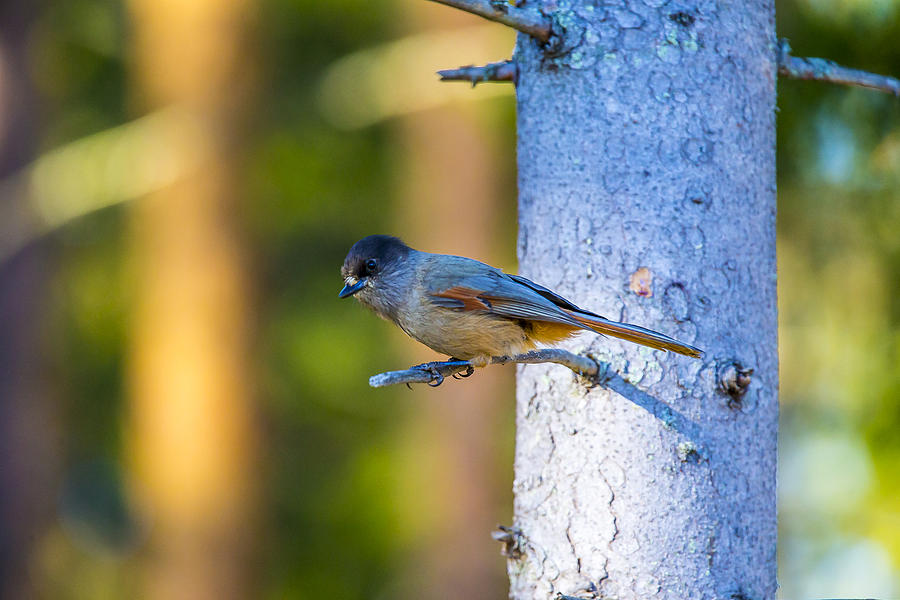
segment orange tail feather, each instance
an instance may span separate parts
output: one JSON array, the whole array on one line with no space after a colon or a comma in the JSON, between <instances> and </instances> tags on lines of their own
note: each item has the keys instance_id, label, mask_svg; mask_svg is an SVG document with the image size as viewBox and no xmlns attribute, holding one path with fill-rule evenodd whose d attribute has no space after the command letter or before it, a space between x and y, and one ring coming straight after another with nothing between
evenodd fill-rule
<instances>
[{"instance_id":1,"label":"orange tail feather","mask_svg":"<svg viewBox=\"0 0 900 600\"><path fill-rule=\"evenodd\" d=\"M611 321L598 316L588 316L567 310L572 317L586 328L600 334L608 335L660 350L670 351L696 358L702 357L703 352L696 348L659 333L630 324Z\"/></svg>"}]
</instances>

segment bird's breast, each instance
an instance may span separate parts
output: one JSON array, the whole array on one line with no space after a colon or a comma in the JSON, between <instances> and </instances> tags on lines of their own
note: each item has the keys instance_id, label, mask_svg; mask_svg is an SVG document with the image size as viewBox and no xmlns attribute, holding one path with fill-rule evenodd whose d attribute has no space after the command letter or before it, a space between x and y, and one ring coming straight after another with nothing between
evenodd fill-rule
<instances>
[{"instance_id":1,"label":"bird's breast","mask_svg":"<svg viewBox=\"0 0 900 600\"><path fill-rule=\"evenodd\" d=\"M516 321L498 317L485 312L456 309L437 306L423 298L413 310L405 311L405 316L397 324L412 337L440 353L462 359L467 359L479 356L498 356L518 354L533 347L533 343L521 325Z\"/></svg>"}]
</instances>

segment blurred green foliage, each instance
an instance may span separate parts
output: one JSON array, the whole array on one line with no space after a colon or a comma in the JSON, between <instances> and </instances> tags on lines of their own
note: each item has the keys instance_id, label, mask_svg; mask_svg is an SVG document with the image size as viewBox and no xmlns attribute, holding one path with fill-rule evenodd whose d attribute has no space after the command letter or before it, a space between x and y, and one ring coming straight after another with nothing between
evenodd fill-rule
<instances>
[{"instance_id":1,"label":"blurred green foliage","mask_svg":"<svg viewBox=\"0 0 900 600\"><path fill-rule=\"evenodd\" d=\"M859 89L780 80L778 104L779 297L782 406L780 466L780 578L784 597L896 597L900 592L900 416L900 145L900 102L894 97ZM777 3L778 35L789 38L798 55L829 57L844 65L885 74L900 75L900 2L800 0Z\"/></svg>"},{"instance_id":2,"label":"blurred green foliage","mask_svg":"<svg viewBox=\"0 0 900 600\"><path fill-rule=\"evenodd\" d=\"M399 37L399 4L350 1L267 0L261 4L259 45L264 58L259 108L246 149L245 209L259 295L257 357L267 450L266 495L267 530L261 568L266 598L391 598L415 541L428 519L409 515L403 498L417 493L397 472L414 470L415 447L398 439L410 409L401 389L372 394L366 377L404 362L385 341L388 325L336 300L339 267L351 242L371 232L392 232L394 160L390 122L355 131L337 131L319 116L314 92L328 65L351 52ZM824 84L781 80L778 103L779 249L783 411L780 576L785 598L900 595L900 102L886 95ZM52 235L59 262L47 331L52 337L64 411L61 418L68 485L61 495L63 521L106 531L118 521L79 510L85 466L120 463L130 284L126 209L117 206L80 219ZM31 41L33 74L42 97L42 148L46 150L133 118L128 88L129 36L125 7L114 0L61 0L42 3ZM778 35L789 37L796 55L821 56L875 72L900 75L900 3L886 0L784 0L777 5ZM40 563L50 597L127 597L127 572L140 541L140 527L125 537L112 533L88 545L67 526L45 543L47 556ZM116 477L103 476L114 500L104 500L116 513ZM494 125L510 135L511 119L500 119Z\"/></svg>"}]
</instances>

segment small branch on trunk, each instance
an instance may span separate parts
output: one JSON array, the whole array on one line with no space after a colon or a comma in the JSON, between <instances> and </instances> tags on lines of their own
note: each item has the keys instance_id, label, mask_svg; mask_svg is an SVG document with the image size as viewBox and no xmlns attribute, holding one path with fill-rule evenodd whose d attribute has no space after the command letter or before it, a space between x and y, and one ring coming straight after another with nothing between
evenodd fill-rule
<instances>
[{"instance_id":1,"label":"small branch on trunk","mask_svg":"<svg viewBox=\"0 0 900 600\"><path fill-rule=\"evenodd\" d=\"M468 373L460 376L468 376L473 368L469 361L447 361L427 363L405 370L382 373L370 377L369 384L373 387L384 387L397 384L426 383L433 386L440 385L445 377ZM582 355L577 355L562 349L543 349L513 356L492 357L491 364L519 363L523 364L554 363L563 365L575 372L589 378L597 378L603 368L592 358Z\"/></svg>"},{"instance_id":2,"label":"small branch on trunk","mask_svg":"<svg viewBox=\"0 0 900 600\"><path fill-rule=\"evenodd\" d=\"M499 525L497 530L491 533L492 538L502 544L501 554L506 557L517 561L524 554L526 541L523 532L518 528Z\"/></svg>"},{"instance_id":3,"label":"small branch on trunk","mask_svg":"<svg viewBox=\"0 0 900 600\"><path fill-rule=\"evenodd\" d=\"M547 43L552 35L551 20L536 9L518 7L510 4L504 0L430 0L435 2L459 9L505 25L527 34L543 43Z\"/></svg>"},{"instance_id":4,"label":"small branch on trunk","mask_svg":"<svg viewBox=\"0 0 900 600\"><path fill-rule=\"evenodd\" d=\"M850 85L868 88L892 94L900 98L900 81L892 77L875 74L842 66L830 60L819 58L804 58L792 56L790 45L786 39L781 39L779 43L778 56L778 71L780 75L797 79L826 81L838 84Z\"/></svg>"},{"instance_id":5,"label":"small branch on trunk","mask_svg":"<svg viewBox=\"0 0 900 600\"><path fill-rule=\"evenodd\" d=\"M455 69L444 70L438 71L442 81L466 81L471 82L473 88L480 82L511 82L515 84L517 79L517 66L514 60L507 60L480 66L466 66Z\"/></svg>"}]
</instances>

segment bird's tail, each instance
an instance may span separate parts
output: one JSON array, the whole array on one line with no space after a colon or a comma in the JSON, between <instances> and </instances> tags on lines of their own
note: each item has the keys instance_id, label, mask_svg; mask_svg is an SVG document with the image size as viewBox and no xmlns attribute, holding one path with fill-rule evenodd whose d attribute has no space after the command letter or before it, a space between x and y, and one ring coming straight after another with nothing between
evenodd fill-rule
<instances>
[{"instance_id":1,"label":"bird's tail","mask_svg":"<svg viewBox=\"0 0 900 600\"><path fill-rule=\"evenodd\" d=\"M660 350L670 351L696 358L702 357L703 352L696 348L659 333L634 325L612 321L596 315L588 315L572 311L567 311L572 317L586 328L600 334L612 336Z\"/></svg>"}]
</instances>

